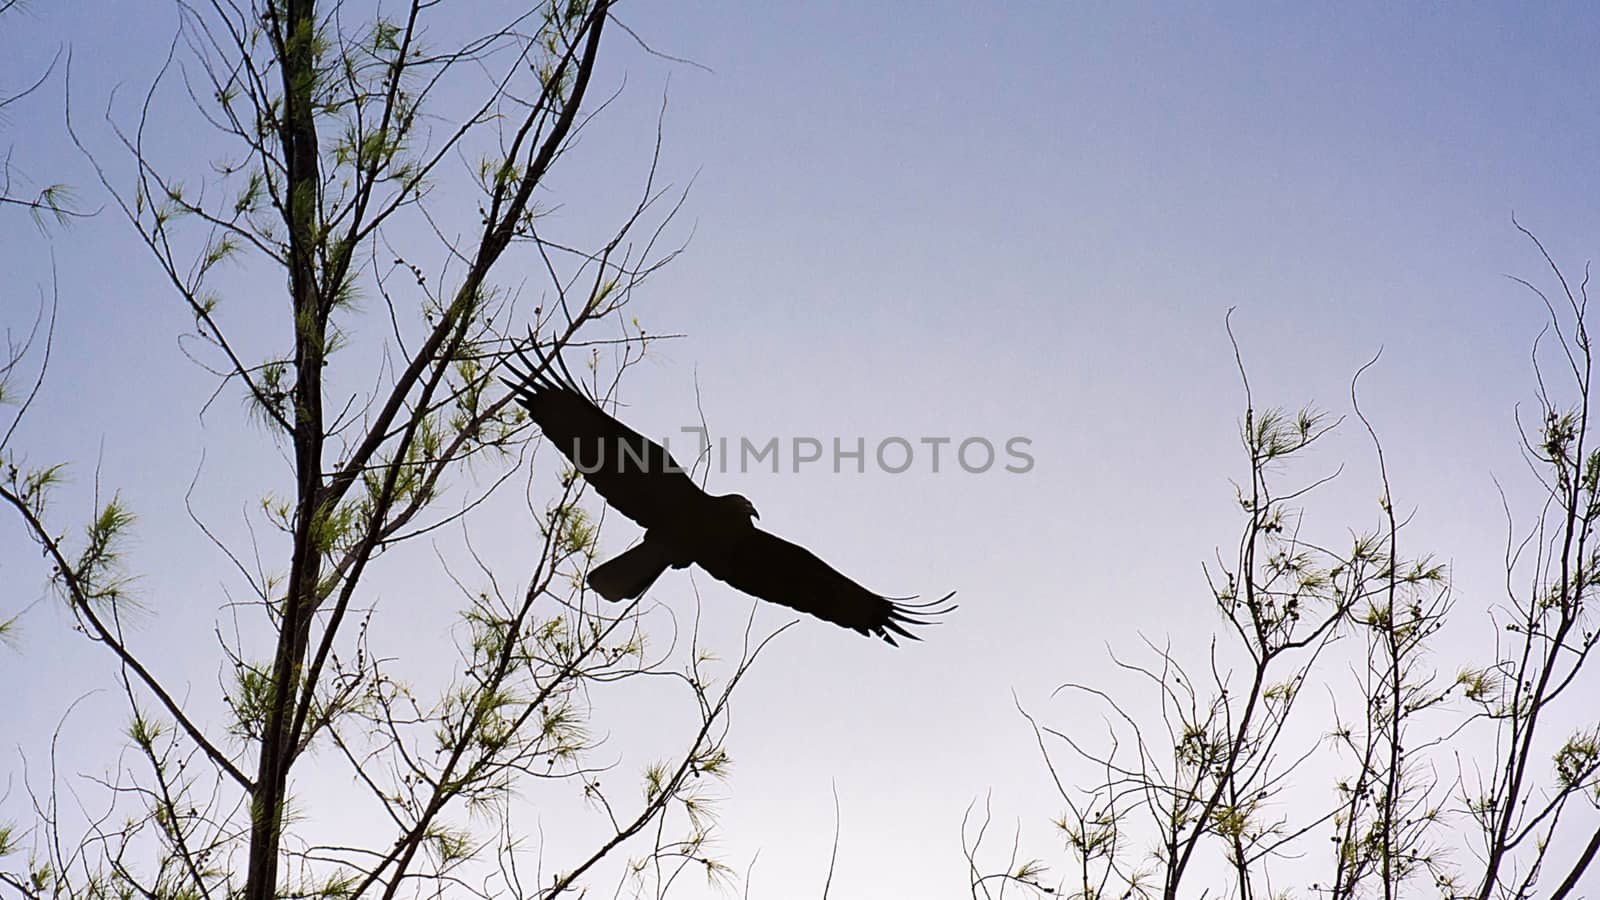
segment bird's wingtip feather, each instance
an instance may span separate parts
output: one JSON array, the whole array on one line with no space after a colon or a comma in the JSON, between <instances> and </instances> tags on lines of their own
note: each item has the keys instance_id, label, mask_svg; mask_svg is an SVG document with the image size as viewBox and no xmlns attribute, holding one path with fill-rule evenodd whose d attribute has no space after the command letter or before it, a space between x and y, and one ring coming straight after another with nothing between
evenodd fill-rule
<instances>
[{"instance_id":1,"label":"bird's wingtip feather","mask_svg":"<svg viewBox=\"0 0 1600 900\"><path fill-rule=\"evenodd\" d=\"M956 593L953 591L936 600L918 603L915 596L900 598L884 597L890 603L890 610L885 621L873 630L892 646L899 646L893 635L919 641L921 637L909 631L908 627L930 626L939 624L939 618L952 612L959 607L949 601Z\"/></svg>"}]
</instances>

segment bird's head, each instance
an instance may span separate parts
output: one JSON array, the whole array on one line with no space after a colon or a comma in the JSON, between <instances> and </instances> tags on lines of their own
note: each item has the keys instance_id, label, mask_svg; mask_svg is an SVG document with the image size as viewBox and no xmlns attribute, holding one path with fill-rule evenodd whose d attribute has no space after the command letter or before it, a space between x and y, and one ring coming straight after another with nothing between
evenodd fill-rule
<instances>
[{"instance_id":1,"label":"bird's head","mask_svg":"<svg viewBox=\"0 0 1600 900\"><path fill-rule=\"evenodd\" d=\"M721 495L717 500L731 508L737 509L742 513L754 519L759 519L760 515L751 501L742 495L738 494Z\"/></svg>"}]
</instances>

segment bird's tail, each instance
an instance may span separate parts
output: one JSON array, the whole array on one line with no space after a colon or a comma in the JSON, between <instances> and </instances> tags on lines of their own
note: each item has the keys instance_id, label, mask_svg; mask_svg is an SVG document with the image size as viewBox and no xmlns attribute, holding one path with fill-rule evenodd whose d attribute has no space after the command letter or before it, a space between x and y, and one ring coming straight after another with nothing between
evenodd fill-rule
<instances>
[{"instance_id":1,"label":"bird's tail","mask_svg":"<svg viewBox=\"0 0 1600 900\"><path fill-rule=\"evenodd\" d=\"M672 561L660 545L647 540L591 570L587 579L590 586L608 600L613 602L636 598L643 594L668 567Z\"/></svg>"}]
</instances>

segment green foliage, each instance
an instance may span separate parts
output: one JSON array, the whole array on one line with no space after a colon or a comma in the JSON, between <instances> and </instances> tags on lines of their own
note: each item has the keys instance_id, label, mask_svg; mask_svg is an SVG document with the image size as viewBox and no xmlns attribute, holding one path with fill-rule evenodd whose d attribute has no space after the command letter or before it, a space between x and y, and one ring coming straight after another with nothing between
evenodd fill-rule
<instances>
[{"instance_id":1,"label":"green foliage","mask_svg":"<svg viewBox=\"0 0 1600 900\"><path fill-rule=\"evenodd\" d=\"M563 552L570 554L584 553L591 555L597 540L597 530L586 510L581 507L570 505L560 505L552 512L552 525L557 542Z\"/></svg>"},{"instance_id":2,"label":"green foliage","mask_svg":"<svg viewBox=\"0 0 1600 900\"><path fill-rule=\"evenodd\" d=\"M234 665L233 684L225 699L233 714L233 721L230 731L235 737L250 740L259 740L275 693L269 669L238 662Z\"/></svg>"},{"instance_id":3,"label":"green foliage","mask_svg":"<svg viewBox=\"0 0 1600 900\"><path fill-rule=\"evenodd\" d=\"M1600 767L1600 734L1592 730L1570 736L1554 755L1554 766L1558 784L1569 789L1596 788L1596 775Z\"/></svg>"},{"instance_id":4,"label":"green foliage","mask_svg":"<svg viewBox=\"0 0 1600 900\"><path fill-rule=\"evenodd\" d=\"M20 467L12 460L3 461L5 485L21 506L34 517L41 518L45 515L51 491L62 483L67 468L65 463L29 468Z\"/></svg>"},{"instance_id":5,"label":"green foliage","mask_svg":"<svg viewBox=\"0 0 1600 900\"><path fill-rule=\"evenodd\" d=\"M150 751L166 730L160 723L151 720L136 708L128 729L129 738L140 748Z\"/></svg>"},{"instance_id":6,"label":"green foliage","mask_svg":"<svg viewBox=\"0 0 1600 900\"><path fill-rule=\"evenodd\" d=\"M473 836L470 831L447 828L443 826L433 826L427 832L424 838L445 866L470 858L475 849Z\"/></svg>"},{"instance_id":7,"label":"green foliage","mask_svg":"<svg viewBox=\"0 0 1600 900\"><path fill-rule=\"evenodd\" d=\"M1245 445L1252 459L1265 463L1276 461L1298 452L1313 442L1330 428L1326 413L1304 406L1292 416L1282 409L1268 409L1247 416L1244 434Z\"/></svg>"},{"instance_id":8,"label":"green foliage","mask_svg":"<svg viewBox=\"0 0 1600 900\"><path fill-rule=\"evenodd\" d=\"M70 597L88 603L131 601L126 591L133 579L124 572L124 546L135 517L115 494L98 512L87 528L85 545L70 573L61 573L61 578L72 582L65 587Z\"/></svg>"}]
</instances>

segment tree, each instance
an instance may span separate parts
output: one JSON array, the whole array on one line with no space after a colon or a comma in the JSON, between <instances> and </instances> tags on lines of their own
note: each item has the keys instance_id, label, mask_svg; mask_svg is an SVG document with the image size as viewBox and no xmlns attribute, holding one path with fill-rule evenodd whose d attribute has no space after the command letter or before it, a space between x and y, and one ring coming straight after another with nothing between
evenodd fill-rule
<instances>
[{"instance_id":1,"label":"tree","mask_svg":"<svg viewBox=\"0 0 1600 900\"><path fill-rule=\"evenodd\" d=\"M1205 647L1145 640L1144 659L1114 659L1151 690L1148 698L1072 682L1056 692L1085 699L1097 713L1049 725L1025 713L1065 811L1053 823L1067 854L1057 876L1039 859L985 862L989 810L963 824L973 897L998 897L1010 886L1036 894L1077 898L1215 896L1411 897L1435 894L1451 898L1576 897L1600 847L1600 717L1593 702L1595 629L1593 529L1600 514L1600 452L1592 446L1593 352L1588 330L1586 279L1571 283L1533 235L1523 230L1548 264L1553 292L1516 278L1545 305L1550 342L1535 344L1538 420L1523 430L1524 456L1539 479L1539 507L1517 512L1506 497L1506 601L1464 619L1444 566L1415 551L1384 466L1383 448L1351 385L1353 413L1372 440L1379 478L1377 527L1350 530L1353 540L1338 550L1314 540L1302 503L1332 477L1282 486L1291 463L1337 424L1321 411L1260 408L1241 360L1246 475L1236 491L1244 522L1233 552L1205 569L1221 628ZM1491 636L1487 658L1446 659L1437 639L1447 625L1485 627Z\"/></svg>"},{"instance_id":2,"label":"tree","mask_svg":"<svg viewBox=\"0 0 1600 900\"><path fill-rule=\"evenodd\" d=\"M102 810L76 823L58 801L58 783L30 781L36 821L0 828L0 882L22 896L391 896L448 889L547 897L580 892L607 857L636 852L631 873L664 891L691 862L712 872L704 781L724 774L730 694L760 646L719 667L690 637L657 648L664 608L638 604L607 607L582 586L601 523L585 511L581 478L529 478L532 543L517 587L473 550L471 527L528 459L536 434L495 382L510 335L540 342L547 354L588 347L594 390L608 398L651 337L623 317L635 289L677 251L658 249L676 206L651 166L638 202L597 249L581 251L551 235L539 193L585 124L602 37L616 29L609 0L549 0L482 33L418 0L391 17L381 8L285 0L238 3L180 4L182 27L130 127L106 114L134 174L124 183L91 147L80 116L69 117L73 138L195 322L185 349L220 394L242 397L263 438L284 453L288 479L245 486L252 540L239 547L197 516L195 531L249 599L231 605L233 638L220 639L226 708L208 711L145 654L130 620L140 605L124 553L136 516L117 494L97 499L80 537L68 537L51 502L66 467L29 461L17 441L37 394L21 392L0 444L0 498L41 552L50 584L88 640L115 658L129 714L125 738L143 764L113 767ZM439 554L464 603L457 674L439 686L412 686L367 627L387 612L370 586L384 556L458 533L455 557ZM589 715L615 685L656 675L678 684L692 713L675 751L647 767L637 801L602 786ZM551 868L510 813L515 796L556 796L567 784L595 817L592 848ZM163 105L176 86L228 150L210 172L176 171L162 159ZM311 828L324 808L293 789L311 766L345 766L366 826L331 841ZM229 327L244 294L282 283L277 334ZM543 268L549 283L531 311L494 275L512 253ZM44 378L51 334L46 321L33 341L14 344L4 373L14 385ZM383 325L362 317L361 294L382 299Z\"/></svg>"},{"instance_id":3,"label":"tree","mask_svg":"<svg viewBox=\"0 0 1600 900\"><path fill-rule=\"evenodd\" d=\"M60 224L71 218L86 215L73 206L71 189L66 185L57 182L34 187L18 169L13 159L14 146L8 145L4 150L0 165L0 210L17 209L27 210L42 227L48 218ZM4 125L14 107L36 93L44 85L56 68L59 56L31 83L11 91L0 85L0 125ZM0 23L22 8L21 0L0 0Z\"/></svg>"}]
</instances>

